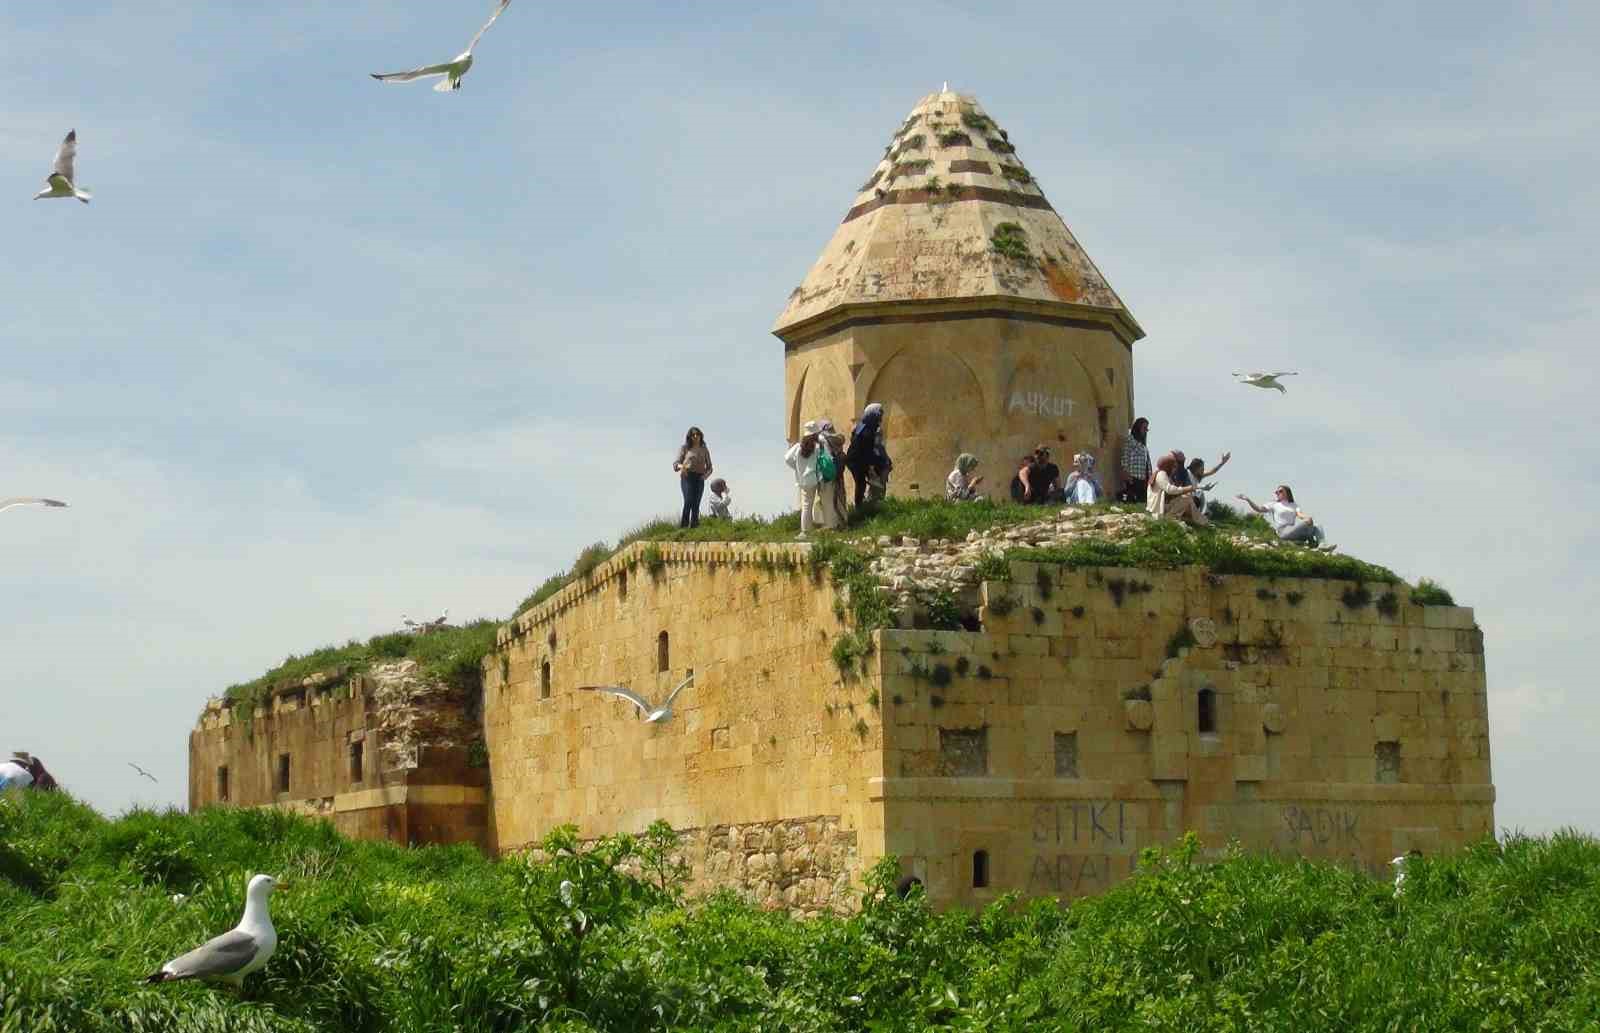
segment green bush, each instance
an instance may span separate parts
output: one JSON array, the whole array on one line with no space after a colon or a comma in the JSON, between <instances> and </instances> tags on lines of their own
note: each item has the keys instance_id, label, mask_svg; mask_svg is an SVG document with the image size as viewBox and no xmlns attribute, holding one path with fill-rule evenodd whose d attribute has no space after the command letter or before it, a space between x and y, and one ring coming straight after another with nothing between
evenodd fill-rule
<instances>
[{"instance_id":1,"label":"green bush","mask_svg":"<svg viewBox=\"0 0 1600 1033\"><path fill-rule=\"evenodd\" d=\"M1438 583L1428 578L1421 578L1410 594L1410 600L1413 604L1422 605L1433 605L1452 606L1456 605L1451 593Z\"/></svg>"},{"instance_id":2,"label":"green bush","mask_svg":"<svg viewBox=\"0 0 1600 1033\"><path fill-rule=\"evenodd\" d=\"M0 796L0 844L53 873L54 893L42 897L0 875L0 1030L12 1031L312 1031L717 1030L1300 1030L1592 1030L1600 988L1600 842L1575 832L1481 841L1457 853L1413 861L1403 897L1386 882L1325 862L1202 848L1192 837L1140 855L1137 875L1100 896L1062 903L1007 894L979 911L932 909L921 891L899 894L900 865L887 857L866 873L856 914L797 921L724 892L685 901L670 829L584 842L571 827L555 829L534 856L488 860L469 847L409 849L341 838L325 823L276 812L213 809L192 814L137 812L109 822L61 793ZM280 949L244 996L202 985L145 986L140 979L162 962L238 921L245 878L258 870L287 876L292 885L271 902ZM134 873L128 862L142 848L185 856L201 875L185 903Z\"/></svg>"}]
</instances>

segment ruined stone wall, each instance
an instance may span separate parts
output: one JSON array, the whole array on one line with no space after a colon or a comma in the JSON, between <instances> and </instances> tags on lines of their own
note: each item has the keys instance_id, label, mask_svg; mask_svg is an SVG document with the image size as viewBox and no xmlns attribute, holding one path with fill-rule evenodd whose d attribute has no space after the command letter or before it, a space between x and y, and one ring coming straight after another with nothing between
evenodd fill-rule
<instances>
[{"instance_id":1,"label":"ruined stone wall","mask_svg":"<svg viewBox=\"0 0 1600 1033\"><path fill-rule=\"evenodd\" d=\"M1180 571L1078 570L1013 562L1011 580L983 582L982 632L890 630L879 633L876 682L882 701L883 775L869 789L885 844L940 902L978 905L1007 890L1068 896L1103 890L1132 872L1140 849L1196 830L1210 849L1236 841L1247 849L1335 859L1384 876L1390 859L1414 846L1432 854L1493 831L1493 817L1482 637L1467 608L1413 605L1406 586L1210 575L1197 567Z\"/></svg>"},{"instance_id":2,"label":"ruined stone wall","mask_svg":"<svg viewBox=\"0 0 1600 1033\"><path fill-rule=\"evenodd\" d=\"M190 735L189 806L278 806L329 818L341 832L357 837L407 843L469 842L491 847L487 800L487 770L477 757L478 721L464 693L422 676L413 660L381 664L362 674L336 669L274 692L267 703L245 716L221 699L210 702ZM287 786L282 783L284 757L287 761Z\"/></svg>"},{"instance_id":3,"label":"ruined stone wall","mask_svg":"<svg viewBox=\"0 0 1600 1033\"><path fill-rule=\"evenodd\" d=\"M484 725L494 783L494 822L501 849L531 848L556 824L576 824L584 837L640 831L659 818L686 834L685 851L697 888L731 885L763 902L800 911L847 905L862 856L882 854L879 846L857 842L869 778L881 774L881 757L867 734L875 716L854 689L845 692L829 651L842 627L830 581L807 570L805 545L669 544L632 546L503 628L497 649L485 661ZM670 719L647 724L630 703L579 686L621 684L658 704L692 669L695 681L676 698ZM643 560L659 549L659 567Z\"/></svg>"}]
</instances>

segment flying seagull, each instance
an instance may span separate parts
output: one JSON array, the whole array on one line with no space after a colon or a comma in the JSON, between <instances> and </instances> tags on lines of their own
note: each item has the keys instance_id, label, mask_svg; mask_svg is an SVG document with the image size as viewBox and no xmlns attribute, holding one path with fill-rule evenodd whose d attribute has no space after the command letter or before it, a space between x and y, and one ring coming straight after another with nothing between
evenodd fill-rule
<instances>
[{"instance_id":1,"label":"flying seagull","mask_svg":"<svg viewBox=\"0 0 1600 1033\"><path fill-rule=\"evenodd\" d=\"M483 35L506 8L512 0L501 0L487 22L482 26L464 51L448 62L420 67L406 72L390 73L372 73L372 78L387 82L408 82L421 78L444 76L443 80L434 86L435 92L445 92L460 89L462 79L473 63L473 50Z\"/></svg>"},{"instance_id":2,"label":"flying seagull","mask_svg":"<svg viewBox=\"0 0 1600 1033\"><path fill-rule=\"evenodd\" d=\"M54 499L31 497L12 497L8 498L0 498L0 511L19 506L36 505L55 508L67 508L67 503Z\"/></svg>"},{"instance_id":3,"label":"flying seagull","mask_svg":"<svg viewBox=\"0 0 1600 1033\"><path fill-rule=\"evenodd\" d=\"M1258 372L1253 372L1247 375L1235 370L1232 375L1243 384L1268 389L1276 389L1281 393L1286 393L1286 388L1276 379L1283 376L1298 375L1296 371L1281 371L1272 373Z\"/></svg>"},{"instance_id":4,"label":"flying seagull","mask_svg":"<svg viewBox=\"0 0 1600 1033\"><path fill-rule=\"evenodd\" d=\"M47 178L47 188L34 195L34 199L75 197L85 204L89 203L92 193L75 185L74 165L76 150L76 134L74 129L69 131L58 149L51 174Z\"/></svg>"},{"instance_id":5,"label":"flying seagull","mask_svg":"<svg viewBox=\"0 0 1600 1033\"><path fill-rule=\"evenodd\" d=\"M268 912L268 898L278 882L270 876L258 873L249 881L243 918L235 928L208 941L199 947L168 962L144 980L151 984L194 978L211 979L229 982L237 988L242 988L245 976L263 967L275 950L278 938Z\"/></svg>"},{"instance_id":6,"label":"flying seagull","mask_svg":"<svg viewBox=\"0 0 1600 1033\"><path fill-rule=\"evenodd\" d=\"M132 762L127 762L129 766L141 775L153 782L158 782L158 779L140 766Z\"/></svg>"},{"instance_id":7,"label":"flying seagull","mask_svg":"<svg viewBox=\"0 0 1600 1033\"><path fill-rule=\"evenodd\" d=\"M678 694L693 681L695 675L691 674L674 688L660 707L653 707L648 701L625 687L617 686L580 686L580 690L600 692L613 695L631 702L639 711L644 720L649 723L655 723L668 719L672 714L672 704Z\"/></svg>"}]
</instances>

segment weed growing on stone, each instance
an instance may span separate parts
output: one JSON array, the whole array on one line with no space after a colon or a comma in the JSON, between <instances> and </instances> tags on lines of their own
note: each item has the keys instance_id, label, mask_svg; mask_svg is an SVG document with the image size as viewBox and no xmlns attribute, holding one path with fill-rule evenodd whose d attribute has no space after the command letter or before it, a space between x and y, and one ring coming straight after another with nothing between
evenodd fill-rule
<instances>
[{"instance_id":1,"label":"weed growing on stone","mask_svg":"<svg viewBox=\"0 0 1600 1033\"><path fill-rule=\"evenodd\" d=\"M1372 603L1372 593L1363 585L1357 584L1345 588L1341 595L1341 600L1346 607L1352 610L1359 610Z\"/></svg>"},{"instance_id":2,"label":"weed growing on stone","mask_svg":"<svg viewBox=\"0 0 1600 1033\"><path fill-rule=\"evenodd\" d=\"M1004 555L991 552L982 556L975 565L975 574L980 581L992 581L999 582L1011 580L1011 570L1009 562L1005 559Z\"/></svg>"},{"instance_id":3,"label":"weed growing on stone","mask_svg":"<svg viewBox=\"0 0 1600 1033\"><path fill-rule=\"evenodd\" d=\"M996 226L991 235L990 241L992 249L995 253L1013 261L1022 262L1030 261L1032 257L1029 248L1025 231L1019 224L1012 222L1002 222Z\"/></svg>"},{"instance_id":4,"label":"weed growing on stone","mask_svg":"<svg viewBox=\"0 0 1600 1033\"><path fill-rule=\"evenodd\" d=\"M1168 640L1165 655L1169 658L1174 658L1179 656L1182 650L1193 647L1198 643L1187 623L1178 629Z\"/></svg>"},{"instance_id":5,"label":"weed growing on stone","mask_svg":"<svg viewBox=\"0 0 1600 1033\"><path fill-rule=\"evenodd\" d=\"M1417 605L1431 605L1454 606L1455 604L1450 592L1441 585L1429 578L1421 578L1410 594L1410 602Z\"/></svg>"}]
</instances>

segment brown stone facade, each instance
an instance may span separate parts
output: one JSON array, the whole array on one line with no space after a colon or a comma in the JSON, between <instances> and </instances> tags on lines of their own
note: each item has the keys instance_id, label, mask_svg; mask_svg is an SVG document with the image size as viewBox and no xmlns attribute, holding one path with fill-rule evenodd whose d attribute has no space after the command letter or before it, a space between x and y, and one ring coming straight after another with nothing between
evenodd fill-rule
<instances>
[{"instance_id":1,"label":"brown stone facade","mask_svg":"<svg viewBox=\"0 0 1600 1033\"><path fill-rule=\"evenodd\" d=\"M846 627L844 601L804 545L636 543L504 627L484 666L482 703L417 687L414 674L387 668L348 679L348 697L328 683L279 694L248 723L214 704L191 736L191 805L218 803L217 768L228 767L230 804L290 806L326 815L350 834L408 842L470 841L498 850L533 849L555 825L575 824L584 837L640 832L659 818L679 830L693 890L731 887L766 905L802 913L851 907L866 869L888 853L923 881L936 904L978 906L1009 890L1066 897L1104 890L1133 871L1139 851L1196 830L1209 851L1228 847L1331 859L1380 875L1405 850L1448 851L1494 829L1482 637L1468 608L1414 605L1405 586L1111 568L1077 569L1012 562L1009 580L975 580L958 595L975 609L977 631L879 629L865 662L842 674L831 653ZM666 719L648 723L631 703L587 686L622 685L657 704L693 671ZM351 743L386 759L351 779ZM483 732L489 768L473 767L472 728ZM1053 528L1012 534L1077 534L1066 516ZM287 791L276 784L283 755L291 758Z\"/></svg>"},{"instance_id":2,"label":"brown stone facade","mask_svg":"<svg viewBox=\"0 0 1600 1033\"><path fill-rule=\"evenodd\" d=\"M493 845L488 819L488 779L474 707L465 694L420 675L413 661L398 661L363 673L325 672L272 695L269 703L244 716L220 699L210 702L190 735L189 808L218 805L282 807L329 818L341 832L358 838L387 840L403 844L472 843L487 848Z\"/></svg>"},{"instance_id":3,"label":"brown stone facade","mask_svg":"<svg viewBox=\"0 0 1600 1033\"><path fill-rule=\"evenodd\" d=\"M1406 587L1211 575L1199 569L1161 572L1012 565L1012 579L979 583L981 631L879 630L866 672L842 676L829 653L843 626L833 586L807 569L808 546L658 545L662 565L651 573L637 544L507 627L486 666L485 724L495 781L494 825L505 847L531 846L555 824L576 823L585 835L639 831L658 818L683 831L695 888L733 886L774 907L849 906L865 868L892 852L938 903L979 905L1008 890L1065 896L1101 891L1132 872L1139 850L1196 829L1205 844L1335 859L1378 874L1412 845L1431 852L1460 845L1493 829L1482 639L1469 609L1412 605ZM665 722L645 723L631 705L578 686L622 683L655 702L692 667L696 677Z\"/></svg>"}]
</instances>

